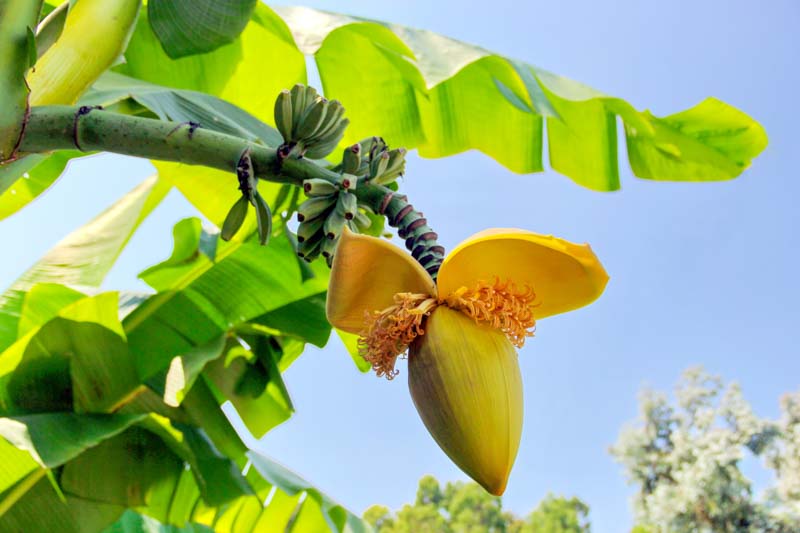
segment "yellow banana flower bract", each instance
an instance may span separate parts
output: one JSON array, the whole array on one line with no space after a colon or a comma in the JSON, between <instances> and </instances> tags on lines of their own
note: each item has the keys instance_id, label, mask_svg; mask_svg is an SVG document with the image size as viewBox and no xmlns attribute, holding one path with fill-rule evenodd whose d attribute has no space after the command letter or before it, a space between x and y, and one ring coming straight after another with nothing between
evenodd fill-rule
<instances>
[{"instance_id":1,"label":"yellow banana flower bract","mask_svg":"<svg viewBox=\"0 0 800 533\"><path fill-rule=\"evenodd\" d=\"M379 375L394 378L394 359L409 349L409 390L424 424L445 453L465 472L493 494L502 495L519 446L523 417L522 384L515 346L521 347L538 319L583 307L601 296L609 277L589 246L517 229L491 229L474 235L455 248L443 261L436 283L415 259L384 240L344 231L333 264L327 302L327 318L336 328L361 335L362 353Z\"/></svg>"}]
</instances>

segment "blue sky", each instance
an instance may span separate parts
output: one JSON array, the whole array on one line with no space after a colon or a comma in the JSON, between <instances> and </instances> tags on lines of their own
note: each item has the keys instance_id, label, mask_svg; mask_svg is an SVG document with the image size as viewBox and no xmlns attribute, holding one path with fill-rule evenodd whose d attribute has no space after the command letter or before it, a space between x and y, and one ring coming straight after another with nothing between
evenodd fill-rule
<instances>
[{"instance_id":1,"label":"blue sky","mask_svg":"<svg viewBox=\"0 0 800 533\"><path fill-rule=\"evenodd\" d=\"M705 184L652 183L631 177L621 143L622 191L603 194L585 190L555 172L518 176L477 152L440 160L423 160L412 154L402 190L422 209L448 249L485 227L519 227L591 244L612 277L604 296L588 308L539 322L536 337L519 353L525 389L525 424L519 455L504 499L505 507L524 515L549 491L578 496L589 503L595 532L615 532L631 521L628 500L631 490L607 451L622 425L636 416L636 396L643 384L670 389L686 366L697 364L742 384L746 397L761 416L776 416L779 394L800 388L800 351L797 347L800 292L796 271L800 253L800 215L798 209L796 89L800 81L796 61L800 5L791 0L755 4L743 1L601 2L429 2L407 0L402 2L308 1L307 5L434 30L573 78L660 115L680 111L713 95L749 113L765 126L771 142L765 153L736 181ZM422 426L408 394L403 363L400 378L391 383L357 372L342 348L335 342L323 350L310 349L284 376L299 413L261 440L263 450L304 475L357 513L377 502L396 508L413 498L419 477L430 472L443 481L465 479L441 452ZM48 194L0 225L7 253L0 265L0 280L9 283L61 237L90 218L152 171L147 162L117 157L82 159ZM173 193L134 238L106 283L107 288L136 288L135 273L170 254L170 225L194 211Z\"/></svg>"}]
</instances>

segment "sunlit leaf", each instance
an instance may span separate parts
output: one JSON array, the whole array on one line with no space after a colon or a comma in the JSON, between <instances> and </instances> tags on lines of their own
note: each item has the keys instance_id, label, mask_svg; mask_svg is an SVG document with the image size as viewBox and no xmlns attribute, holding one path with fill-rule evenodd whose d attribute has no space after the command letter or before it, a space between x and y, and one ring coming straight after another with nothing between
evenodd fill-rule
<instances>
[{"instance_id":1,"label":"sunlit leaf","mask_svg":"<svg viewBox=\"0 0 800 533\"><path fill-rule=\"evenodd\" d=\"M165 52L172 58L177 58L211 51L234 40L242 31L246 25L256 4L256 0L195 0L191 2L185 2L178 0L149 0L148 5L148 15L152 29L159 39Z\"/></svg>"},{"instance_id":2,"label":"sunlit leaf","mask_svg":"<svg viewBox=\"0 0 800 533\"><path fill-rule=\"evenodd\" d=\"M349 144L369 135L381 134L390 144L417 147L423 157L442 157L477 148L517 173L542 171L543 122L546 118L551 167L582 185L595 190L619 189L616 122L618 116L625 124L631 165L637 176L650 179L697 181L732 178L740 174L767 143L763 128L749 116L716 100L713 111L706 102L688 111L659 120L648 112L639 112L623 100L607 96L584 85L536 67L431 32L306 8L282 6L275 9L290 26L296 42L304 53L314 55L327 97L341 99L351 121L344 142ZM691 127L674 128L674 121L690 120ZM671 128L665 128L676 115Z\"/></svg>"},{"instance_id":3,"label":"sunlit leaf","mask_svg":"<svg viewBox=\"0 0 800 533\"><path fill-rule=\"evenodd\" d=\"M86 450L119 433L134 423L142 419L144 415L112 415L68 413L46 413L0 418L0 436L21 450L26 450L39 465L50 468L61 465L75 458Z\"/></svg>"},{"instance_id":4,"label":"sunlit leaf","mask_svg":"<svg viewBox=\"0 0 800 533\"><path fill-rule=\"evenodd\" d=\"M302 54L297 48L284 22L266 5L258 3L254 11L250 22L240 36L231 43L208 53L189 56L175 60L169 58L151 29L145 13L141 14L125 56L126 62L114 70L133 77L168 87L196 90L218 96L242 108L268 124L274 124L272 116L275 95L281 90L306 81L305 60Z\"/></svg>"},{"instance_id":5,"label":"sunlit leaf","mask_svg":"<svg viewBox=\"0 0 800 533\"><path fill-rule=\"evenodd\" d=\"M17 339L20 315L25 292L35 284L45 282L84 287L98 287L139 225L162 200L170 188L168 184L153 177L146 180L90 222L67 236L21 276L0 298L0 350L4 349Z\"/></svg>"}]
</instances>

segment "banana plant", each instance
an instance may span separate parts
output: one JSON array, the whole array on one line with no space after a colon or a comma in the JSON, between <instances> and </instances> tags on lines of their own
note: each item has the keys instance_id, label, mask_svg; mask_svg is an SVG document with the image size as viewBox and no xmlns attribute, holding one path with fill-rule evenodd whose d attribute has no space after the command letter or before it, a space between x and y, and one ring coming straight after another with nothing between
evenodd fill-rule
<instances>
[{"instance_id":1,"label":"banana plant","mask_svg":"<svg viewBox=\"0 0 800 533\"><path fill-rule=\"evenodd\" d=\"M552 303L539 318L588 304L602 293L608 276L592 251L552 237L491 231L467 241L447 257L432 228L397 187L409 148L426 157L445 157L475 148L519 174L542 171L545 130L551 167L589 190L611 191L619 188L616 123L622 120L632 172L644 180L708 181L736 178L767 145L763 128L747 114L713 98L662 118L547 70L430 32L301 7L271 8L254 0L111 0L82 0L58 4L29 0L11 0L0 7L0 218L8 217L49 188L72 158L102 151L151 159L158 171L91 222L68 236L0 295L0 523L11 530L72 531L322 531L367 531L369 526L293 472L248 448L220 407L229 400L252 437L258 438L290 417L295 409L281 375L309 344L325 346L335 324L358 369L392 377L394 360L407 349L416 360L414 400L432 435L455 462L492 492L502 493L518 447L521 395L515 350L532 331L535 294L525 287L533 273ZM206 227L195 217L174 226L171 257L139 274L151 290L145 293L99 292L99 286L137 228L173 188L179 190L214 227ZM498 418L474 421L450 400L455 397L502 403ZM384 290L361 294L351 280L367 263L394 281ZM488 359L472 369L475 345L503 354L503 368ZM505 425L501 454L475 435ZM306 57L314 58L322 81L321 92L307 86ZM379 239L389 226L405 240L410 256ZM470 395L459 387L471 374L494 377ZM509 272L497 260L522 257L539 267ZM466 330L473 341L455 349L450 342L454 330ZM508 274L508 280L468 285L488 274ZM451 373L439 352L455 356ZM296 215L300 223L295 232L287 222ZM428 401L438 389L453 392Z\"/></svg>"}]
</instances>

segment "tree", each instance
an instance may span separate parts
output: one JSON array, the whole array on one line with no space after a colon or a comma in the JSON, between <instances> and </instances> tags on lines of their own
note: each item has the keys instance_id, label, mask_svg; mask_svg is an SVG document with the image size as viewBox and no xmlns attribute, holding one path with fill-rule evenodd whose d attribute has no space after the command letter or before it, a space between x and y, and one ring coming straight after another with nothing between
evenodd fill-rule
<instances>
[{"instance_id":1,"label":"tree","mask_svg":"<svg viewBox=\"0 0 800 533\"><path fill-rule=\"evenodd\" d=\"M788 532L800 529L800 493L797 474L800 418L800 393L786 394L781 401L782 418L778 420L761 419L753 412L736 382L725 386L720 378L709 374L699 367L686 370L675 389L676 404L671 403L665 394L646 389L640 398L640 419L622 432L611 452L623 466L630 481L638 490L633 501L637 519L645 529L664 533L685 531ZM747 453L760 457L775 477L775 484L768 488L763 498L758 498L740 466Z\"/></svg>"},{"instance_id":2,"label":"tree","mask_svg":"<svg viewBox=\"0 0 800 533\"><path fill-rule=\"evenodd\" d=\"M406 504L395 515L384 505L375 505L366 510L363 518L380 533L433 532L478 533L588 533L590 529L588 519L589 507L577 498L567 498L548 495L525 520L503 511L501 498L487 493L476 483L448 482L442 491L438 480L429 474L420 480L414 505Z\"/></svg>"},{"instance_id":3,"label":"tree","mask_svg":"<svg viewBox=\"0 0 800 533\"><path fill-rule=\"evenodd\" d=\"M392 183L404 166L400 144L433 158L476 148L517 172L541 171L545 120L552 168L597 191L618 189L616 117L623 119L632 167L641 178L724 179L736 177L767 144L763 129L746 114L711 98L684 112L660 118L552 73L461 43L414 30L301 8L272 9L254 0L194 1L92 0L56 4L39 0L10 0L0 6L0 218L6 218L49 189L71 159L93 152L121 153L153 160L158 171L88 224L72 232L0 296L0 519L8 530L99 531L120 519L115 528L153 527L151 518L176 527L256 532L265 522L297 531L364 529L362 521L283 466L247 448L219 407L229 400L256 439L291 416L294 407L280 376L310 343L322 347L332 333L324 312L329 273L324 263L304 261L334 254L335 238L345 225L295 233L287 223L295 214L312 219L313 202L302 201L301 189L334 188L353 231L382 235L386 223L403 235L419 264L434 276L445 255L427 222ZM180 191L215 228L204 228L197 216L176 223L172 256L139 275L153 290L140 294L97 291L132 235L172 188ZM472 489L446 497L459 524L498 524L499 504ZM306 87L305 55L315 56L326 95L341 102L321 101ZM297 121L284 111L284 89L294 86ZM352 359L361 371L369 367L355 348ZM334 210L325 199L326 222ZM365 159L347 160L362 149Z\"/></svg>"},{"instance_id":4,"label":"tree","mask_svg":"<svg viewBox=\"0 0 800 533\"><path fill-rule=\"evenodd\" d=\"M579 499L574 497L569 499L549 495L539 505L528 518L527 530L533 533L537 532L546 533L587 533L591 530L588 520L589 507Z\"/></svg>"}]
</instances>

